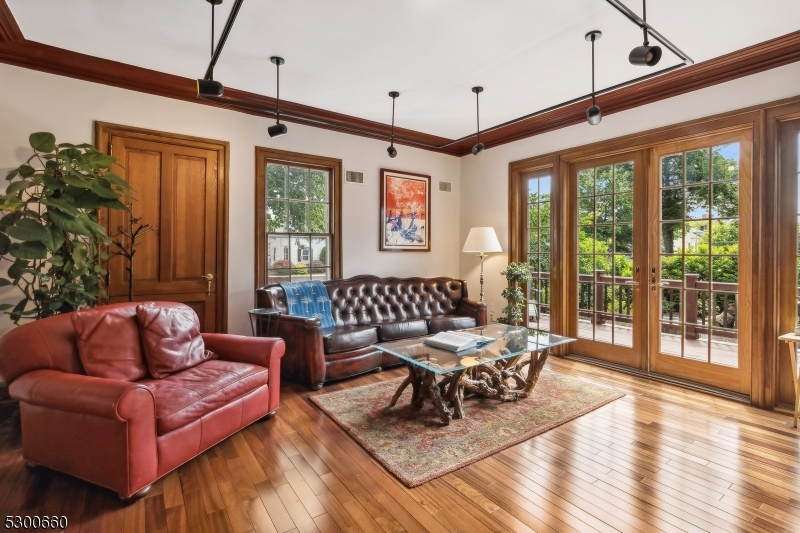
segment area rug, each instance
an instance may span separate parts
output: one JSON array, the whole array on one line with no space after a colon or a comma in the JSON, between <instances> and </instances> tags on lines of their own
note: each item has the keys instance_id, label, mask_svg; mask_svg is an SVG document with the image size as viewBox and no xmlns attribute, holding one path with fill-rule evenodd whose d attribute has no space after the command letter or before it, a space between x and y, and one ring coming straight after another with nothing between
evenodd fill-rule
<instances>
[{"instance_id":1,"label":"area rug","mask_svg":"<svg viewBox=\"0 0 800 533\"><path fill-rule=\"evenodd\" d=\"M504 403L477 397L467 397L464 401L465 419L451 421L450 426L443 426L439 417L427 400L421 412L412 411L410 405L411 387L407 388L394 408L386 408L403 378L314 396L309 398L341 426L388 470L409 487L414 487L453 471L577 418L625 395L621 392L566 375L544 370L531 397L521 401Z\"/></svg>"}]
</instances>

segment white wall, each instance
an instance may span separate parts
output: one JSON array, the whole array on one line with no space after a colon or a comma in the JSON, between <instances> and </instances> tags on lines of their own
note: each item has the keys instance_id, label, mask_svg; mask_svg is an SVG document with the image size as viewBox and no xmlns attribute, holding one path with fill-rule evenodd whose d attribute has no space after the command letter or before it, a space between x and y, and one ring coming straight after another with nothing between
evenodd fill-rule
<instances>
[{"instance_id":1,"label":"white wall","mask_svg":"<svg viewBox=\"0 0 800 533\"><path fill-rule=\"evenodd\" d=\"M794 96L800 94L800 63L795 63L750 76L604 117L601 123L594 127L584 123L488 149L477 156L466 156L461 159L461 204L460 241L465 240L471 226L494 226L504 250L508 250L508 166L510 162L606 140ZM485 262L486 279L485 284L489 313L498 316L505 303L499 296L507 282L499 273L507 265L508 256L504 253L491 255ZM462 254L460 276L467 280L470 286L477 288L479 276L479 259Z\"/></svg>"},{"instance_id":2,"label":"white wall","mask_svg":"<svg viewBox=\"0 0 800 533\"><path fill-rule=\"evenodd\" d=\"M94 142L93 122L98 121L230 141L229 328L230 333L249 334L247 312L254 302L255 146L260 146L342 159L344 168L365 171L365 186L343 184L343 252L345 278L364 272L384 276L459 276L460 164L459 158L399 145L397 158L391 160L385 152L388 143L289 123L289 134L276 139L269 139L266 129L273 121L232 111L135 92L0 64L0 176L25 161L31 152L27 138L34 131L51 131L60 142ZM432 217L432 251L428 253L378 253L378 233L379 171L381 167L431 175L433 180ZM0 289L0 300L15 302L20 298L11 288ZM451 193L438 192L437 180L451 181L454 187ZM0 318L0 335L13 326L5 315Z\"/></svg>"}]
</instances>

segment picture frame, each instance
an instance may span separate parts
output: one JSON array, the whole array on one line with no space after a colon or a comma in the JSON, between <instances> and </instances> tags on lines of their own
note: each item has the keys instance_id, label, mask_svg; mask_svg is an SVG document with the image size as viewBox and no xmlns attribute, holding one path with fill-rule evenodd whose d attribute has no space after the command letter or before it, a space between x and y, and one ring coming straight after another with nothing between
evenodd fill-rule
<instances>
[{"instance_id":1,"label":"picture frame","mask_svg":"<svg viewBox=\"0 0 800 533\"><path fill-rule=\"evenodd\" d=\"M380 210L379 251L405 252L409 251L426 252L431 251L431 176L388 169L380 169Z\"/></svg>"}]
</instances>

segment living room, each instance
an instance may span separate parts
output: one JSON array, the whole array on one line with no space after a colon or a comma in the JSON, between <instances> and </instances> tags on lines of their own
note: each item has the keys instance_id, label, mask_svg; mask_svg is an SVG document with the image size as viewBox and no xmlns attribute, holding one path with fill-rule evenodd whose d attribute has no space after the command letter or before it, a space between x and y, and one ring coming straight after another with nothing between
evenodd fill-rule
<instances>
[{"instance_id":1,"label":"living room","mask_svg":"<svg viewBox=\"0 0 800 533\"><path fill-rule=\"evenodd\" d=\"M497 6L476 1L276 5L242 0L109 4L97 1L0 0L0 172L10 176L3 203L0 341L0 515L9 529L120 531L791 531L800 529L795 334L798 329L798 178L800 142L800 8L793 3L582 0L566 5L512 0ZM430 344L453 333L472 346L456 351ZM111 354L128 353L136 344L136 362L125 368Z\"/></svg>"}]
</instances>

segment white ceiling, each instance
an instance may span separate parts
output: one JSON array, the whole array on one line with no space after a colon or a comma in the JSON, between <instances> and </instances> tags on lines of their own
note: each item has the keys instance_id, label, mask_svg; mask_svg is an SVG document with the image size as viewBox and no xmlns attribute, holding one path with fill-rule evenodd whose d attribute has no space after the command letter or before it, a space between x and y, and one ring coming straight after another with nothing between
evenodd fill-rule
<instances>
[{"instance_id":1,"label":"white ceiling","mask_svg":"<svg viewBox=\"0 0 800 533\"><path fill-rule=\"evenodd\" d=\"M590 44L583 39L586 32L598 28L605 35L596 45L598 89L645 74L651 69L631 66L626 59L631 48L641 44L641 31L603 0L246 0L216 69L214 78L231 87L275 97L275 69L268 57L278 54L287 60L281 71L281 97L295 102L386 123L391 120L390 90L398 90L396 125L454 139L475 131L475 96L470 90L475 84L486 87L481 97L481 125L485 128L590 92ZM26 38L70 50L187 77L203 77L210 54L210 6L205 0L7 0ZM649 0L647 21L697 62L705 60L800 29L800 0ZM221 31L234 0L226 0L217 9L217 35ZM678 63L677 58L666 50L658 69ZM630 8L641 15L640 1L624 0Z\"/></svg>"}]
</instances>

